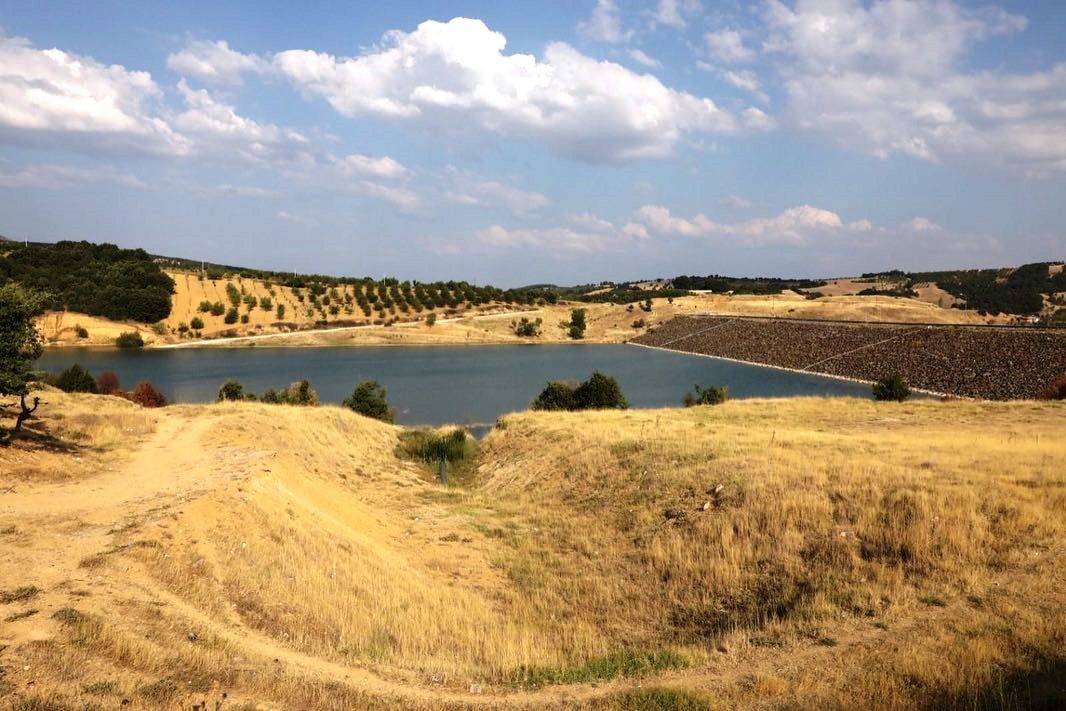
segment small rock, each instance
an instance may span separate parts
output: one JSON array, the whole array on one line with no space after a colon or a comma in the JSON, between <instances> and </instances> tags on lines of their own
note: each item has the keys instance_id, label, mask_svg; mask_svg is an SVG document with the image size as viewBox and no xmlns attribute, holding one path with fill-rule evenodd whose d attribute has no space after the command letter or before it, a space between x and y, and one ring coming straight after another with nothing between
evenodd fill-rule
<instances>
[{"instance_id":1,"label":"small rock","mask_svg":"<svg viewBox=\"0 0 1066 711\"><path fill-rule=\"evenodd\" d=\"M707 501L701 507L703 511L705 511L709 510L711 506L711 502Z\"/></svg>"},{"instance_id":2,"label":"small rock","mask_svg":"<svg viewBox=\"0 0 1066 711\"><path fill-rule=\"evenodd\" d=\"M469 688L469 693L478 694L482 693L482 688L480 684L471 684Z\"/></svg>"},{"instance_id":3,"label":"small rock","mask_svg":"<svg viewBox=\"0 0 1066 711\"><path fill-rule=\"evenodd\" d=\"M721 493L721 492L724 488L724 484L717 484L719 485L715 486L712 493L716 496Z\"/></svg>"},{"instance_id":4,"label":"small rock","mask_svg":"<svg viewBox=\"0 0 1066 711\"><path fill-rule=\"evenodd\" d=\"M193 642L197 641L198 640L198 636L195 632L191 631L187 633L187 637L188 641Z\"/></svg>"}]
</instances>

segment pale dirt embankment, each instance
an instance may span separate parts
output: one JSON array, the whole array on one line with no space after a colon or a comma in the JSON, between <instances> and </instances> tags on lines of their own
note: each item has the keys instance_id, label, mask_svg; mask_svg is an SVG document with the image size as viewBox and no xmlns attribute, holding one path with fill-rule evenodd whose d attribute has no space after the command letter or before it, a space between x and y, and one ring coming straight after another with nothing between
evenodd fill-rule
<instances>
[{"instance_id":1,"label":"pale dirt embankment","mask_svg":"<svg viewBox=\"0 0 1066 711\"><path fill-rule=\"evenodd\" d=\"M711 409L510 415L482 444L477 479L464 487L441 487L429 468L396 457L399 429L333 407L303 408L246 403L144 410L114 398L49 392L31 431L0 451L0 705L22 708L182 708L228 696L223 708L643 708L654 702L725 707L839 708L856 703L886 709L983 704L1011 698L1016 707L1053 705L1064 697L1062 641L1066 635L1066 407L1054 403L876 402L816 399L730 402Z\"/></svg>"}]
</instances>

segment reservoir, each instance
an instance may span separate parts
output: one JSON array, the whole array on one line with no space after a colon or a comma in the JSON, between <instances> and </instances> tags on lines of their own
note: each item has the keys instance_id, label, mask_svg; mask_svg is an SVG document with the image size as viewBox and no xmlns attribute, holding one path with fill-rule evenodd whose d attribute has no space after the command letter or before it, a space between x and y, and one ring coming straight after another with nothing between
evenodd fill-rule
<instances>
[{"instance_id":1,"label":"reservoir","mask_svg":"<svg viewBox=\"0 0 1066 711\"><path fill-rule=\"evenodd\" d=\"M869 386L848 381L630 345L566 345L494 346L273 348L269 347L137 350L49 348L37 362L37 368L55 373L77 362L95 375L107 369L117 373L123 389L132 390L138 381L148 379L174 403L199 403L215 401L220 385L228 378L238 379L247 390L259 394L271 387L279 390L300 379L309 379L323 404L339 404L362 379L375 379L386 387L399 424L446 424L489 425L501 414L525 409L550 380L583 380L596 370L616 377L632 408L680 407L683 396L695 386L727 385L731 398L811 396L871 397Z\"/></svg>"}]
</instances>

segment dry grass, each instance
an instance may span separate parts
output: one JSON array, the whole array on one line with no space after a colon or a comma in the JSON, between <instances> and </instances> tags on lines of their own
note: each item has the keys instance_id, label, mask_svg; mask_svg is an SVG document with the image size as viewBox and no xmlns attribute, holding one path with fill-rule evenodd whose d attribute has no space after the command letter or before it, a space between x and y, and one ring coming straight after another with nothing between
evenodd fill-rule
<instances>
[{"instance_id":1,"label":"dry grass","mask_svg":"<svg viewBox=\"0 0 1066 711\"><path fill-rule=\"evenodd\" d=\"M180 466L204 468L185 490L174 491L163 461L158 479L143 473L144 498L122 510L126 525L108 524L89 545L48 560L44 529L19 519L7 527L26 551L17 581L43 589L30 602L41 613L15 620L17 665L37 669L33 694L69 704L127 697L144 709L228 694L235 705L250 701L299 708L523 706L529 707L700 708L704 705L838 708L864 702L874 708L952 707L1021 708L1059 701L1066 642L1066 477L1066 409L1057 404L936 402L881 404L849 400L738 401L686 410L511 415L481 444L479 476L466 488L440 488L426 467L396 457L399 429L332 408L298 409L244 403L169 409L174 422L210 422ZM25 674L15 671L8 682L26 696ZM97 413L122 415L119 404L109 404Z\"/></svg>"}]
</instances>

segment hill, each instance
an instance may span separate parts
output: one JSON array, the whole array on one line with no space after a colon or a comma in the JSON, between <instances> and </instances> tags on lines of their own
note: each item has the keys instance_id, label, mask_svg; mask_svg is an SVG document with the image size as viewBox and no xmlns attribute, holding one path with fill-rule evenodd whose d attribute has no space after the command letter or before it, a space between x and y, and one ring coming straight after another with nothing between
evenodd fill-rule
<instances>
[{"instance_id":1,"label":"hill","mask_svg":"<svg viewBox=\"0 0 1066 711\"><path fill-rule=\"evenodd\" d=\"M1066 411L1058 404L929 402L886 405L854 400L742 401L711 408L566 414L529 412L506 417L481 445L474 474L451 488L436 484L431 470L400 455L401 430L332 407L296 408L248 403L141 410L121 400L49 392L33 431L0 451L0 486L3 490L0 695L17 708L77 708L84 705L185 708L223 696L234 708L593 708L818 707L1051 707L1064 701L1066 617L1066 451L1060 446Z\"/></svg>"}]
</instances>

